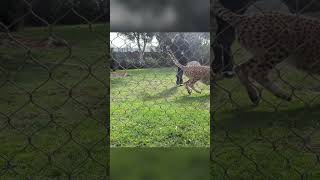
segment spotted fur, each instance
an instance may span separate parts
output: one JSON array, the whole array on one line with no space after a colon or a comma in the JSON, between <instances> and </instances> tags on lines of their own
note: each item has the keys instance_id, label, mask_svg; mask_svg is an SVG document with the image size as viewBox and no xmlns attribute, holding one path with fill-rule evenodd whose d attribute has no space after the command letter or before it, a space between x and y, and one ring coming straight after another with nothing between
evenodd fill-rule
<instances>
[{"instance_id":1,"label":"spotted fur","mask_svg":"<svg viewBox=\"0 0 320 180\"><path fill-rule=\"evenodd\" d=\"M169 51L169 55L173 61L176 66L180 68L183 72L189 79L189 80L184 83L185 86L189 94L191 94L193 89L195 91L198 93L200 93L202 92L196 89L195 90L194 84L198 81L199 81L207 85L210 85L210 67L208 66L204 66L199 63L200 64L194 63L190 64L186 66L180 64L171 51L170 53Z\"/></svg>"},{"instance_id":2,"label":"spotted fur","mask_svg":"<svg viewBox=\"0 0 320 180\"><path fill-rule=\"evenodd\" d=\"M252 82L257 82L276 96L289 101L291 100L292 93L288 92L274 84L269 77L271 70L275 68L275 66L286 59L287 59L297 68L305 71L309 73L315 73L319 74L320 70L320 21L316 19L296 15L277 12L271 12L253 15L242 15L236 14L225 8L216 0L213 7L214 14L229 23L235 28L238 40L241 45L252 54L252 57L247 61L235 67L235 71L241 82L246 88L251 101L255 104L259 104L260 98L259 92Z\"/></svg>"}]
</instances>

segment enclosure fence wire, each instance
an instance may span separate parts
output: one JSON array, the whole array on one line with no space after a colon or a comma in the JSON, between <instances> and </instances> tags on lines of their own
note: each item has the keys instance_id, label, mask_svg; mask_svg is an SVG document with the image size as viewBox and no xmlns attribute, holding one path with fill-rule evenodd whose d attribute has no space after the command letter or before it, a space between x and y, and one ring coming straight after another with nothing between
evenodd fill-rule
<instances>
[{"instance_id":1,"label":"enclosure fence wire","mask_svg":"<svg viewBox=\"0 0 320 180\"><path fill-rule=\"evenodd\" d=\"M109 11L107 1L103 0L83 1L79 0L71 1L40 1L18 0L1 2L0 37L0 179L108 179L109 128L107 123L109 91L108 76L108 25Z\"/></svg>"},{"instance_id":2,"label":"enclosure fence wire","mask_svg":"<svg viewBox=\"0 0 320 180\"><path fill-rule=\"evenodd\" d=\"M136 32L111 32L110 36L111 74L111 92L110 101L111 135L110 139L111 147L149 147L186 146L190 147L195 146L200 147L209 146L209 86L197 82L194 87L202 93L192 92L190 96L183 83L187 82L188 78L184 74L182 77L183 71L174 64L173 59L186 66L209 66L209 58L210 43L209 33L166 33L162 32L158 33ZM170 52L174 56L169 56Z\"/></svg>"},{"instance_id":3,"label":"enclosure fence wire","mask_svg":"<svg viewBox=\"0 0 320 180\"><path fill-rule=\"evenodd\" d=\"M272 75L273 82L279 84L294 96L292 101L288 102L274 97L266 90L258 86L261 96L261 102L257 107L253 107L243 86L239 81L237 77L231 79L217 80L211 88L211 116L213 117L211 121L211 173L212 179L236 179L240 177L251 179L315 179L319 178L319 172L320 168L319 159L320 148L319 119L319 95L318 91L319 77L308 73L299 71L285 63L276 67ZM251 56L237 43L233 43L231 52L235 66L240 64L248 60ZM318 2L310 0L296 11L297 17L302 16L302 10L310 16L320 17L315 13L308 12L308 8L315 6ZM215 35L216 29L215 17L212 19L211 48L217 43L216 39L231 27L227 27L219 33ZM263 14L266 10L257 2L248 8L246 13L256 14ZM281 11L279 2L278 9L272 8L273 11ZM213 57L212 60L215 60L213 51L211 51ZM287 0L282 5L291 1ZM299 1L293 2L299 4Z\"/></svg>"}]
</instances>

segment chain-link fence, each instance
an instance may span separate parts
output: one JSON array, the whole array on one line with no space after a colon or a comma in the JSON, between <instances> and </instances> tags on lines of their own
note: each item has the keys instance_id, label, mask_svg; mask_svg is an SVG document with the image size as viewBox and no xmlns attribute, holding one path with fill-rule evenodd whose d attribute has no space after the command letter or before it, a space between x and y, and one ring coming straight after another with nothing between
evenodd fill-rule
<instances>
[{"instance_id":1,"label":"chain-link fence","mask_svg":"<svg viewBox=\"0 0 320 180\"><path fill-rule=\"evenodd\" d=\"M278 66L272 75L274 82L282 85L291 93L293 99L290 103L277 98L264 89L259 87L262 97L259 106L253 108L242 83L235 77L215 82L210 91L208 85L197 83L194 87L202 93L192 92L190 96L184 84L189 78L185 77L173 61L175 57L180 64L188 66L209 66L209 33L111 33L108 40L108 26L109 6L106 0L10 0L2 0L0 6L0 179L108 179L108 162L109 143L112 147L137 146L208 146L211 134L212 179L295 179L316 179L320 178L319 152L320 142L318 114L319 103L318 88L319 77L308 73L299 71L285 63ZM287 13L294 12L300 17L302 12L317 17L319 4L316 0L301 1L291 0L283 0L281 6L278 1L261 1L248 8L239 8L241 12L262 13L266 8L274 10L278 7ZM219 44L224 61L229 57L231 62L222 62L222 69L247 61L250 56L237 42L231 48L227 46ZM223 33L232 30L226 25L218 35L212 34L212 48ZM209 106L213 115L212 128L209 134ZM108 111L109 91L109 75L111 84L110 111ZM109 126L107 120L109 114L111 119L111 137L109 141ZM167 47L173 51L171 57ZM220 55L214 52L215 58Z\"/></svg>"},{"instance_id":2,"label":"chain-link fence","mask_svg":"<svg viewBox=\"0 0 320 180\"><path fill-rule=\"evenodd\" d=\"M293 96L290 102L277 98L268 91L260 86L256 85L261 95L261 100L258 106L253 106L244 85L240 83L238 77L228 78L217 82L211 94L211 108L213 114L211 140L211 149L212 179L320 179L320 168L319 157L320 148L319 119L319 77L308 72L300 71L291 66L286 61L277 66L271 75L273 83L278 84ZM214 55L213 62L229 58L231 62L221 62L220 71L223 75L223 68L229 69L227 66L236 66L250 59L251 55L236 41L233 45L234 30L228 25L219 24L221 28L211 27L217 33L212 33L212 51ZM271 1L260 1L252 4L248 1L242 1L237 9L237 13L256 14L264 14L267 10L280 11L285 11L284 13L296 12L297 18L303 16L302 11L317 18L316 7L320 7L318 1L292 1L288 0L283 2ZM229 1L219 0L227 6ZM224 51L218 54L216 49Z\"/></svg>"},{"instance_id":3,"label":"chain-link fence","mask_svg":"<svg viewBox=\"0 0 320 180\"><path fill-rule=\"evenodd\" d=\"M111 133L110 139L111 147L155 147L178 146L209 146L209 98L210 94L208 86L200 82L195 84L195 88L202 93L193 92L190 96L183 85L189 78L184 75L173 62L174 58L181 64L187 66L192 66L209 67L209 49L210 51L209 33L156 33L128 32L118 33L114 32L110 33L111 61L111 95L110 99L111 113L110 129Z\"/></svg>"},{"instance_id":4,"label":"chain-link fence","mask_svg":"<svg viewBox=\"0 0 320 180\"><path fill-rule=\"evenodd\" d=\"M44 1L32 0L5 0L0 3L0 142L0 179L108 179L108 155L109 149L108 132L109 128L107 122L108 110L107 101L109 97L107 55L108 57L108 19L109 13L107 0L100 0L85 1L81 0L60 1L52 0Z\"/></svg>"}]
</instances>

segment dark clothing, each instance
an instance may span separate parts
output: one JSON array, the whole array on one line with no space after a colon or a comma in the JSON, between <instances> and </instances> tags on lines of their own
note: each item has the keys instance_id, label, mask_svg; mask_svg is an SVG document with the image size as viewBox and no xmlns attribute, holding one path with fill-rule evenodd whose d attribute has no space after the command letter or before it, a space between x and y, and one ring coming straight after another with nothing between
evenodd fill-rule
<instances>
[{"instance_id":1,"label":"dark clothing","mask_svg":"<svg viewBox=\"0 0 320 180\"><path fill-rule=\"evenodd\" d=\"M177 76L176 84L179 85L183 84L183 71L182 69L178 67L177 72L176 78ZM183 56L179 51L175 53L175 57L178 59L180 64L185 65L187 64L187 58L184 56Z\"/></svg>"},{"instance_id":2,"label":"dark clothing","mask_svg":"<svg viewBox=\"0 0 320 180\"><path fill-rule=\"evenodd\" d=\"M214 57L215 57L212 63L212 70L216 73L218 73L228 71L232 71L233 69L233 59L231 50L231 46L232 44L235 40L235 31L233 27L232 27L226 22L217 17L216 18L217 26L216 37L215 41L211 43L211 49L212 47L214 53ZM232 0L220 0L221 3L227 8L234 12L238 13L239 14L243 14L247 9L247 5L253 0L240 0L236 1Z\"/></svg>"},{"instance_id":3,"label":"dark clothing","mask_svg":"<svg viewBox=\"0 0 320 180\"><path fill-rule=\"evenodd\" d=\"M173 43L170 48L174 54L174 55L179 62L180 64L185 65L187 64L188 60L186 56L189 52L190 54L190 46L188 42L184 39L183 35L178 35L175 39ZM176 78L177 76L176 84L179 85L183 84L183 72L179 67L177 70Z\"/></svg>"}]
</instances>

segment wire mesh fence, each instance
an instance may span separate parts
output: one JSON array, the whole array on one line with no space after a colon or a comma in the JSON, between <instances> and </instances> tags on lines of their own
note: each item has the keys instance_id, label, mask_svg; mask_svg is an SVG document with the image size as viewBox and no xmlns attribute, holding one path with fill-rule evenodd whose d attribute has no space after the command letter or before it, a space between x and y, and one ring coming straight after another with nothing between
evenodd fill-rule
<instances>
[{"instance_id":1,"label":"wire mesh fence","mask_svg":"<svg viewBox=\"0 0 320 180\"><path fill-rule=\"evenodd\" d=\"M260 85L254 84L260 93L261 100L258 106L253 106L244 85L236 78L226 78L221 81L215 81L216 85L211 96L211 109L214 116L211 133L211 157L212 179L237 179L241 177L245 179L318 179L320 174L319 153L320 136L319 131L319 77L308 72L297 70L286 61L277 66L271 74L272 83L278 84L291 94L292 98L289 102L276 97ZM211 46L214 56L212 66L221 65L217 67L211 67L222 74L247 61L252 57L238 42L233 43L236 36L234 30L230 25L218 20L219 26L210 27L214 31L211 35ZM272 4L271 1L242 1L234 11L240 14L265 14L266 8L276 11L286 11L283 13L295 13L296 18L313 15L317 19L318 1L292 1L288 0ZM229 2L221 0L226 6ZM216 20L211 23L216 24ZM253 30L248 27L248 31ZM229 62L220 62L224 60Z\"/></svg>"},{"instance_id":2,"label":"wire mesh fence","mask_svg":"<svg viewBox=\"0 0 320 180\"><path fill-rule=\"evenodd\" d=\"M212 178L235 179L241 177L251 179L316 179L320 178L319 151L320 140L318 116L319 98L318 76L297 70L286 63L279 65L272 74L273 82L281 84L293 97L292 101L288 102L275 97L269 92L259 87L262 96L259 106L253 108L242 83L235 77L215 82L211 88L211 97L208 85L197 83L194 87L199 93L187 84L189 77L185 77L174 61L191 68L191 72L196 73L199 67L210 65L209 33L110 33L111 40L107 39L109 8L106 0L71 0L67 1L9 0L0 2L0 179L41 179L45 178L60 179L108 179L109 126L106 120L109 113L111 118L111 136L110 143L111 147L138 146L208 146L211 133ZM235 36L231 27L220 24L220 29L212 26L212 31L219 33L211 35L211 45L214 56L212 68L216 73L232 71L233 67L248 60L250 56L238 43L231 45ZM319 3L315 0L301 1L282 0L281 11L296 13L298 19L304 13L318 18ZM273 10L281 4L277 1L240 1L247 7L239 8L239 13L263 14L266 7ZM215 117L209 134L209 108ZM216 64L218 57L223 57L223 63ZM109 90L111 95L110 100L110 113L108 110ZM171 57L167 47L173 51ZM108 81L110 75L111 90ZM216 19L212 18L214 25Z\"/></svg>"},{"instance_id":3,"label":"wire mesh fence","mask_svg":"<svg viewBox=\"0 0 320 180\"><path fill-rule=\"evenodd\" d=\"M203 68L209 68L209 60L210 40L209 33L159 33L125 32L119 33L114 32L110 34L111 60L111 93L110 100L111 112L110 129L111 133L110 138L111 147L155 147L178 146L209 146L209 86L199 82L195 84L195 88L201 92L197 93L194 90L190 96L183 83L190 79L183 74L183 71L176 66L173 61L175 59L181 64L188 67Z\"/></svg>"},{"instance_id":4,"label":"wire mesh fence","mask_svg":"<svg viewBox=\"0 0 320 180\"><path fill-rule=\"evenodd\" d=\"M109 130L107 121L108 109L107 102L109 91L107 58L108 60L108 26L107 21L109 14L107 1L37 1L17 0L15 1L1 1L0 12L0 102L0 179L108 179L108 174Z\"/></svg>"}]
</instances>

